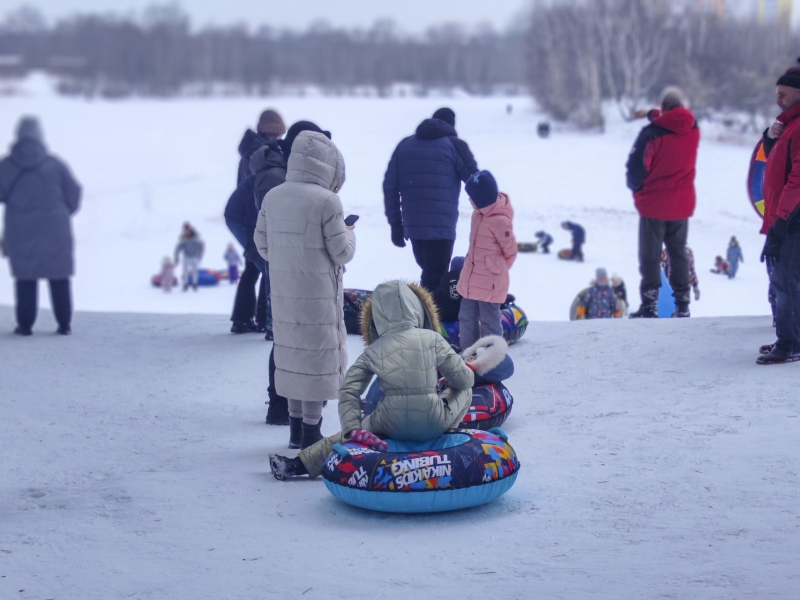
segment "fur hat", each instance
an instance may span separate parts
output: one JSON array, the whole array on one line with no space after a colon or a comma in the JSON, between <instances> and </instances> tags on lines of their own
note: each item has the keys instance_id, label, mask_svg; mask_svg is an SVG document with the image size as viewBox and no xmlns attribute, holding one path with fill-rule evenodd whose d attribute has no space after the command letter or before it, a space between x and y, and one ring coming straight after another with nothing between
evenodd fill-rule
<instances>
[{"instance_id":1,"label":"fur hat","mask_svg":"<svg viewBox=\"0 0 800 600\"><path fill-rule=\"evenodd\" d=\"M43 136L39 122L36 117L27 116L21 118L17 127L17 140L34 140L39 142L43 142Z\"/></svg>"},{"instance_id":2,"label":"fur hat","mask_svg":"<svg viewBox=\"0 0 800 600\"><path fill-rule=\"evenodd\" d=\"M447 123L453 127L455 127L455 114L453 110L447 107L444 107L439 109L434 112L432 118L439 119Z\"/></svg>"},{"instance_id":3,"label":"fur hat","mask_svg":"<svg viewBox=\"0 0 800 600\"><path fill-rule=\"evenodd\" d=\"M777 85L800 89L800 67L792 67L786 71L786 73L777 80ZM800 59L797 60L800 64Z\"/></svg>"},{"instance_id":4,"label":"fur hat","mask_svg":"<svg viewBox=\"0 0 800 600\"><path fill-rule=\"evenodd\" d=\"M286 127L282 119L278 113L272 109L268 109L261 114L259 120L257 127L257 132L262 135L275 139L280 138L286 131Z\"/></svg>"},{"instance_id":5,"label":"fur hat","mask_svg":"<svg viewBox=\"0 0 800 600\"><path fill-rule=\"evenodd\" d=\"M498 193L498 187L494 177L489 171L478 171L467 180L465 187L467 193L478 209L486 208L497 201Z\"/></svg>"}]
</instances>

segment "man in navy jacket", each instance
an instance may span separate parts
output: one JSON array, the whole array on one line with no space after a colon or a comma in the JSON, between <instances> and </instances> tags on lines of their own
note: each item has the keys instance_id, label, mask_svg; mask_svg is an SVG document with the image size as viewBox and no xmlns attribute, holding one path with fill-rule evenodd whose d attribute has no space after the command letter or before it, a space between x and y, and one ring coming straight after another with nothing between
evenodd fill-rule
<instances>
[{"instance_id":1,"label":"man in navy jacket","mask_svg":"<svg viewBox=\"0 0 800 600\"><path fill-rule=\"evenodd\" d=\"M435 291L450 263L455 239L458 216L458 202L462 183L478 170L477 164L466 142L458 138L455 128L455 114L450 108L441 108L434 113L433 118L424 120L418 127L415 134L402 140L393 153L383 182L385 213L391 227L392 242L399 247L405 247L405 240L410 239L416 262L422 268L421 285L430 291Z\"/></svg>"}]
</instances>

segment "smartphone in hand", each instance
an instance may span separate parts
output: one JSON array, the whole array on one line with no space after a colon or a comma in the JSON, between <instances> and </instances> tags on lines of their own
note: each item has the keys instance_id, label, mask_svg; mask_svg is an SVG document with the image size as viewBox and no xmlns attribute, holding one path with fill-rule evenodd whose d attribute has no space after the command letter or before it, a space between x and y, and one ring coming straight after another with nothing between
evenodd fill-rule
<instances>
[{"instance_id":1,"label":"smartphone in hand","mask_svg":"<svg viewBox=\"0 0 800 600\"><path fill-rule=\"evenodd\" d=\"M359 215L354 215L354 214L346 217L344 220L345 225L349 227L353 226L359 219Z\"/></svg>"}]
</instances>

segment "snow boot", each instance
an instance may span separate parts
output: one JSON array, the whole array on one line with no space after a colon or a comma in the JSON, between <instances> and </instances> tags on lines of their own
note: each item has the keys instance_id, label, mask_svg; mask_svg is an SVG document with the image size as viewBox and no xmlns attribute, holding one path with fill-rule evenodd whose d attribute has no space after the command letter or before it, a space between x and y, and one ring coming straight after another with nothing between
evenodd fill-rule
<instances>
[{"instance_id":1,"label":"snow boot","mask_svg":"<svg viewBox=\"0 0 800 600\"><path fill-rule=\"evenodd\" d=\"M762 345L759 349L759 354L764 355L768 354L774 350L776 344L772 343L774 344L770 344Z\"/></svg>"},{"instance_id":2,"label":"snow boot","mask_svg":"<svg viewBox=\"0 0 800 600\"><path fill-rule=\"evenodd\" d=\"M671 318L688 318L691 316L690 313L689 304L681 302L682 303L677 303L675 312L672 313Z\"/></svg>"},{"instance_id":3,"label":"snow boot","mask_svg":"<svg viewBox=\"0 0 800 600\"><path fill-rule=\"evenodd\" d=\"M274 341L273 331L271 330L266 330L265 333L265 341Z\"/></svg>"},{"instance_id":4,"label":"snow boot","mask_svg":"<svg viewBox=\"0 0 800 600\"><path fill-rule=\"evenodd\" d=\"M648 289L640 291L641 303L639 310L629 314L629 319L648 318L658 318L658 305L657 307L659 289Z\"/></svg>"},{"instance_id":5,"label":"snow boot","mask_svg":"<svg viewBox=\"0 0 800 600\"><path fill-rule=\"evenodd\" d=\"M289 417L290 437L288 448L291 449L301 449L303 431L302 422L303 424L302 417Z\"/></svg>"},{"instance_id":6,"label":"snow boot","mask_svg":"<svg viewBox=\"0 0 800 600\"><path fill-rule=\"evenodd\" d=\"M270 399L268 403L269 407L266 417L266 424L281 426L290 425L287 399L279 396Z\"/></svg>"},{"instance_id":7,"label":"snow boot","mask_svg":"<svg viewBox=\"0 0 800 600\"><path fill-rule=\"evenodd\" d=\"M234 321L230 331L234 334L238 334L251 333L257 331L257 327L254 321L252 319L249 321L240 322Z\"/></svg>"},{"instance_id":8,"label":"snow boot","mask_svg":"<svg viewBox=\"0 0 800 600\"><path fill-rule=\"evenodd\" d=\"M67 325L67 326L61 325L63 326L59 326L56 333L63 336L68 336L72 334L71 327Z\"/></svg>"},{"instance_id":9,"label":"snow boot","mask_svg":"<svg viewBox=\"0 0 800 600\"><path fill-rule=\"evenodd\" d=\"M305 449L324 438L321 433L321 429L322 417L319 421L316 425L310 425L303 422L302 425L302 436L301 449Z\"/></svg>"},{"instance_id":10,"label":"snow boot","mask_svg":"<svg viewBox=\"0 0 800 600\"><path fill-rule=\"evenodd\" d=\"M293 458L284 457L279 455L269 455L270 468L275 479L282 481L290 477L295 477L309 474L299 457Z\"/></svg>"},{"instance_id":11,"label":"snow boot","mask_svg":"<svg viewBox=\"0 0 800 600\"><path fill-rule=\"evenodd\" d=\"M31 336L33 333L31 329L22 329L24 328L17 326L14 331L14 334L21 336Z\"/></svg>"},{"instance_id":12,"label":"snow boot","mask_svg":"<svg viewBox=\"0 0 800 600\"><path fill-rule=\"evenodd\" d=\"M756 363L762 365L779 364L800 361L800 354L790 354L775 347L768 353L758 357Z\"/></svg>"}]
</instances>

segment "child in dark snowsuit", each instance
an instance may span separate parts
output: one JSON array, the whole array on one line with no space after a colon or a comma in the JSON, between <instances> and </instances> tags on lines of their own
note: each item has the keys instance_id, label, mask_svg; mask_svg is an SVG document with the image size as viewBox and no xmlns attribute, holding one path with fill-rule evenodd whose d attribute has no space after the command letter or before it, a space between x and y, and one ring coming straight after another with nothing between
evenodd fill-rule
<instances>
[{"instance_id":1,"label":"child in dark snowsuit","mask_svg":"<svg viewBox=\"0 0 800 600\"><path fill-rule=\"evenodd\" d=\"M442 276L439 286L433 294L434 301L438 309L441 322L448 323L458 321L458 317L462 298L457 289L458 282L464 263L464 257L457 256L453 258L450 265L450 270Z\"/></svg>"},{"instance_id":2,"label":"child in dark snowsuit","mask_svg":"<svg viewBox=\"0 0 800 600\"><path fill-rule=\"evenodd\" d=\"M546 254L550 253L549 247L554 241L553 237L549 234L542 230L543 231L536 232L535 236L538 242L539 247L542 249L542 253Z\"/></svg>"},{"instance_id":3,"label":"child in dark snowsuit","mask_svg":"<svg viewBox=\"0 0 800 600\"><path fill-rule=\"evenodd\" d=\"M570 260L574 260L579 262L583 262L584 258L582 247L586 240L586 236L584 228L578 224L568 221L566 221L561 224L562 229L569 230L572 234L572 243L573 245Z\"/></svg>"},{"instance_id":4,"label":"child in dark snowsuit","mask_svg":"<svg viewBox=\"0 0 800 600\"><path fill-rule=\"evenodd\" d=\"M598 268L596 272L596 279L594 284L589 289L582 302L585 312L585 319L595 319L614 318L618 310L618 305L617 296L609 285L606 269Z\"/></svg>"},{"instance_id":5,"label":"child in dark snowsuit","mask_svg":"<svg viewBox=\"0 0 800 600\"><path fill-rule=\"evenodd\" d=\"M726 257L728 264L728 275L729 279L733 279L738 271L739 263L744 263L743 255L739 244L735 236L730 239Z\"/></svg>"}]
</instances>

